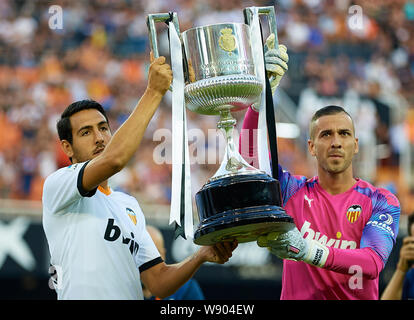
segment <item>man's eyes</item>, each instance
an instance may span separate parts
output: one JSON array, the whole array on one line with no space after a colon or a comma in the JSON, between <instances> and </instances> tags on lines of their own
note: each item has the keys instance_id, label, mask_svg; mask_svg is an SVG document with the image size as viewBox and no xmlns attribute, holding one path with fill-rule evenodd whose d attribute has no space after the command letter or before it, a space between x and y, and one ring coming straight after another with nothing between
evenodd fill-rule
<instances>
[{"instance_id":1,"label":"man's eyes","mask_svg":"<svg viewBox=\"0 0 414 320\"><path fill-rule=\"evenodd\" d=\"M85 136L89 134L90 134L91 130L83 130L85 131L81 131L81 136ZM109 130L109 128L105 126L103 126L99 128L100 131L104 131L105 132Z\"/></svg>"},{"instance_id":2,"label":"man's eyes","mask_svg":"<svg viewBox=\"0 0 414 320\"><path fill-rule=\"evenodd\" d=\"M348 131L342 131L338 133L341 135L345 136L349 136L352 134ZM323 137L327 137L331 135L331 132L322 132L320 136Z\"/></svg>"}]
</instances>

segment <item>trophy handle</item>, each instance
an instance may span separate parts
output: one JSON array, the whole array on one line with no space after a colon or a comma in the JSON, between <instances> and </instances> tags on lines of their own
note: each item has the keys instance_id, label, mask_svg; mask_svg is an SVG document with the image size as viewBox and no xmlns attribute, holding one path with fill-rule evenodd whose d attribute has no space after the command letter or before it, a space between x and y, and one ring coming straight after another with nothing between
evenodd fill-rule
<instances>
[{"instance_id":1,"label":"trophy handle","mask_svg":"<svg viewBox=\"0 0 414 320\"><path fill-rule=\"evenodd\" d=\"M265 7L257 7L259 15L263 14L268 16L268 19L269 29L271 33L274 33L275 37L275 43L274 48L279 51L279 45L277 31L276 18L274 6L267 6ZM252 22L253 18L253 8L256 8L254 7L248 7L243 10L243 11L245 19L245 23L250 26ZM274 77L273 75L269 80L271 82L273 81Z\"/></svg>"},{"instance_id":2,"label":"trophy handle","mask_svg":"<svg viewBox=\"0 0 414 320\"><path fill-rule=\"evenodd\" d=\"M147 26L149 34L150 46L153 53L154 58L159 58L159 51L158 47L157 34L155 24L156 23L169 21L167 20L172 19L172 21L181 40L181 37L177 14L175 11L170 13L165 13L149 14L147 17ZM169 90L172 91L172 87L171 84Z\"/></svg>"},{"instance_id":3,"label":"trophy handle","mask_svg":"<svg viewBox=\"0 0 414 320\"><path fill-rule=\"evenodd\" d=\"M257 7L259 15L263 14L268 16L268 20L269 28L270 32L275 34L275 49L279 50L278 49L278 45L279 45L278 41L277 30L276 19L275 10L273 6L267 6L265 7ZM248 7L243 10L246 24L251 25L253 17L253 8L256 8L254 7Z\"/></svg>"}]
</instances>

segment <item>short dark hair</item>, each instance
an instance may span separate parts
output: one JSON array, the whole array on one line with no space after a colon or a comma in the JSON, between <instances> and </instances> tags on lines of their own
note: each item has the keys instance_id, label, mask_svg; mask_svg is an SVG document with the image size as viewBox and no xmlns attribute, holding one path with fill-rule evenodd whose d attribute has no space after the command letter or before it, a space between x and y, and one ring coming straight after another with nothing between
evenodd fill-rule
<instances>
[{"instance_id":1,"label":"short dark hair","mask_svg":"<svg viewBox=\"0 0 414 320\"><path fill-rule=\"evenodd\" d=\"M351 116L343 107L335 105L328 105L316 111L313 116L310 123L309 131L309 135L312 139L313 133L313 123L317 120L323 116L332 115L334 115L340 113L344 113L349 116L352 121L354 132L355 130L353 120Z\"/></svg>"},{"instance_id":2,"label":"short dark hair","mask_svg":"<svg viewBox=\"0 0 414 320\"><path fill-rule=\"evenodd\" d=\"M71 144L73 143L72 126L71 128L70 118L72 115L80 111L90 109L95 109L99 111L105 118L109 125L109 122L105 111L101 104L93 100L87 99L86 100L82 100L75 102L71 104L65 109L61 115L61 117L57 123L57 130L60 140L67 140Z\"/></svg>"}]
</instances>

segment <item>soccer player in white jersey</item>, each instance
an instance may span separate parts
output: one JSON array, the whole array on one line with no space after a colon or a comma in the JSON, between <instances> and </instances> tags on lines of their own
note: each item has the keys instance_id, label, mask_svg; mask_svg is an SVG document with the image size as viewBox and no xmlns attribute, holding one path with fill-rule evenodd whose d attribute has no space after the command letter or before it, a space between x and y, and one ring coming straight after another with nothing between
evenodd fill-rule
<instances>
[{"instance_id":1,"label":"soccer player in white jersey","mask_svg":"<svg viewBox=\"0 0 414 320\"><path fill-rule=\"evenodd\" d=\"M72 161L72 165L58 170L50 175L45 181L43 193L43 226L47 238L52 264L57 272L56 291L59 299L143 299L141 281L155 295L162 298L172 294L191 277L204 262L225 263L229 258L238 243L224 243L213 246L200 247L198 251L182 262L172 265L165 264L145 227L145 218L136 199L124 193L111 190L108 186L108 179L122 169L137 150L147 126L172 80L172 72L164 57L154 59L151 53L151 62L146 90L130 116L112 136L104 109L98 102L86 100L73 103L63 112L57 127L63 150Z\"/></svg>"}]
</instances>

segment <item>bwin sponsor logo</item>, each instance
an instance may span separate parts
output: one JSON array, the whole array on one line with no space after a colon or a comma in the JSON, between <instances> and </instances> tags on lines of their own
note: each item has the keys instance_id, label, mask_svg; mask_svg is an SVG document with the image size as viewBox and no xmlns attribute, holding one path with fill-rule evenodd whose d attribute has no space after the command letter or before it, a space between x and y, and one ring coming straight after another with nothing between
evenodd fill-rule
<instances>
[{"instance_id":1,"label":"bwin sponsor logo","mask_svg":"<svg viewBox=\"0 0 414 320\"><path fill-rule=\"evenodd\" d=\"M333 238L327 239L329 238L325 235L321 235L321 233L320 232L316 232L312 229L310 227L311 223L305 220L305 221L300 231L302 236L301 237L313 239L326 246L331 247L343 249L355 249L357 246L356 241L342 240L339 238L335 239ZM342 235L338 231L337 235ZM307 233L306 237L305 236Z\"/></svg>"},{"instance_id":2,"label":"bwin sponsor logo","mask_svg":"<svg viewBox=\"0 0 414 320\"><path fill-rule=\"evenodd\" d=\"M114 224L114 219L108 219L108 222L107 227L105 231L104 239L112 242L117 240L121 235L121 228ZM136 254L139 248L139 244L138 243L134 241L134 235L131 231L131 238L126 237L122 236L122 243L128 245L129 245L129 250L131 254Z\"/></svg>"}]
</instances>

